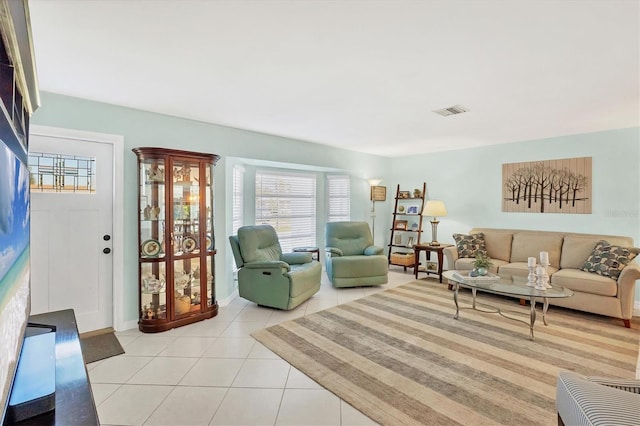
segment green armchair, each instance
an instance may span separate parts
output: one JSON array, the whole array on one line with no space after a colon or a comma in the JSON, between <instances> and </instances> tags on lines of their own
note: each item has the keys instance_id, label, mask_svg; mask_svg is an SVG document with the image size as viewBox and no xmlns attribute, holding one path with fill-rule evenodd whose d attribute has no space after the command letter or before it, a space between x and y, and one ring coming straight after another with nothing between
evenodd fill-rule
<instances>
[{"instance_id":1,"label":"green armchair","mask_svg":"<svg viewBox=\"0 0 640 426\"><path fill-rule=\"evenodd\" d=\"M230 242L236 264L239 269L238 274L239 296L261 305L286 310L294 308L315 294L320 288L322 269L321 264L317 261L312 260L311 253L289 253L283 254L275 229L268 225L245 226L238 229L238 233L229 237Z\"/></svg>"},{"instance_id":2,"label":"green armchair","mask_svg":"<svg viewBox=\"0 0 640 426\"><path fill-rule=\"evenodd\" d=\"M383 253L383 248L373 245L373 239L367 222L329 222L325 226L326 271L329 279L334 287L350 287L380 285L388 282L388 259Z\"/></svg>"}]
</instances>

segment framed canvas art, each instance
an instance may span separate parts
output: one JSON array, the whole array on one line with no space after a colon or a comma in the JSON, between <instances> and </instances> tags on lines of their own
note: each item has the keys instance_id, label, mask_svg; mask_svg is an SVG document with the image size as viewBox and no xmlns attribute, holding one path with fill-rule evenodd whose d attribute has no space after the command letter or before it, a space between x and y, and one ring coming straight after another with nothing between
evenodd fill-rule
<instances>
[{"instance_id":1,"label":"framed canvas art","mask_svg":"<svg viewBox=\"0 0 640 426\"><path fill-rule=\"evenodd\" d=\"M502 164L502 212L590 214L592 213L592 158L588 157Z\"/></svg>"}]
</instances>

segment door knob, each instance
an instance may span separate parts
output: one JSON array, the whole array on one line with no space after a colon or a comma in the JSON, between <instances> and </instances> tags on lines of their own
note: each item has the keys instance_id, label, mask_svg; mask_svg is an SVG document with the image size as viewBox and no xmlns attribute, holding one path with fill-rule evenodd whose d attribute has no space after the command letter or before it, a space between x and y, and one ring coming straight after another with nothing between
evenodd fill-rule
<instances>
[{"instance_id":1,"label":"door knob","mask_svg":"<svg viewBox=\"0 0 640 426\"><path fill-rule=\"evenodd\" d=\"M107 234L106 233L103 237L104 242L105 241L109 241L111 238L111 236Z\"/></svg>"},{"instance_id":2,"label":"door knob","mask_svg":"<svg viewBox=\"0 0 640 426\"><path fill-rule=\"evenodd\" d=\"M109 254L111 251L111 249L109 248L104 248L103 251L104 254Z\"/></svg>"}]
</instances>

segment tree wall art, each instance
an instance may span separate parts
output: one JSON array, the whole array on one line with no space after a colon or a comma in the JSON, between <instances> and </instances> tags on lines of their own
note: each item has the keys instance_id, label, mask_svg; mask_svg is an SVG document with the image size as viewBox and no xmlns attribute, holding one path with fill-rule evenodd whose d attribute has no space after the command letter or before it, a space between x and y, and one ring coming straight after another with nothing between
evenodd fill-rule
<instances>
[{"instance_id":1,"label":"tree wall art","mask_svg":"<svg viewBox=\"0 0 640 426\"><path fill-rule=\"evenodd\" d=\"M502 164L502 212L552 213L592 214L592 157L587 157Z\"/></svg>"}]
</instances>

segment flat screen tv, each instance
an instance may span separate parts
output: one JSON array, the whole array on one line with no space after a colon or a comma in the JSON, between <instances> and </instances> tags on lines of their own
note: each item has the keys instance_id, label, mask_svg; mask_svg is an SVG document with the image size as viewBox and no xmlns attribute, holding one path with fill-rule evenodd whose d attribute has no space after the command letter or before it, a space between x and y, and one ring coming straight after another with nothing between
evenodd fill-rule
<instances>
[{"instance_id":1,"label":"flat screen tv","mask_svg":"<svg viewBox=\"0 0 640 426\"><path fill-rule=\"evenodd\" d=\"M30 208L29 173L25 149L21 149L19 143L8 144L0 137L0 425L4 422L10 393L30 311Z\"/></svg>"}]
</instances>

